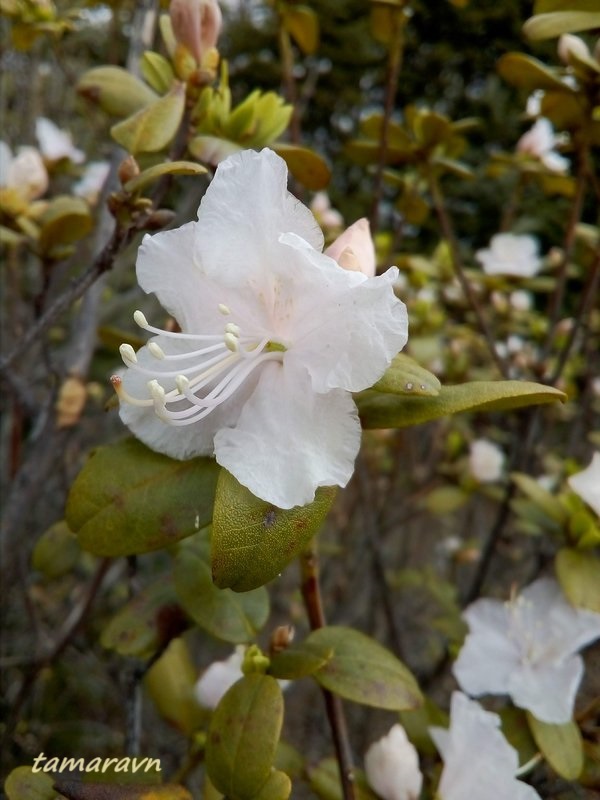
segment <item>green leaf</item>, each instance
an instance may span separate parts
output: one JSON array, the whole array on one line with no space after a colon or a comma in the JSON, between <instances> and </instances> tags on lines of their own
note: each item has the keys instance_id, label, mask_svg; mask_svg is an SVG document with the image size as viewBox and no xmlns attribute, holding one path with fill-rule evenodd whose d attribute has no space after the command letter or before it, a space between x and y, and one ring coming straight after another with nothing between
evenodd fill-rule
<instances>
[{"instance_id":1,"label":"green leaf","mask_svg":"<svg viewBox=\"0 0 600 800\"><path fill-rule=\"evenodd\" d=\"M206 752L206 767L211 783L230 800L252 800L263 788L269 779L281 730L284 709L282 693L277 681L270 676L254 673L245 676L232 686L222 698L213 714L208 733Z\"/></svg>"},{"instance_id":2,"label":"green leaf","mask_svg":"<svg viewBox=\"0 0 600 800\"><path fill-rule=\"evenodd\" d=\"M119 556L143 553L167 547L188 536L211 522L212 507L219 469L212 459L200 458L187 461L176 461L150 450L136 440L130 438L93 451L71 488L67 503L66 518L69 527L76 533L83 548L99 556Z\"/></svg>"},{"instance_id":3,"label":"green leaf","mask_svg":"<svg viewBox=\"0 0 600 800\"><path fill-rule=\"evenodd\" d=\"M305 55L312 55L316 50L319 43L319 23L318 16L312 8L304 5L289 6L284 8L282 16L283 25L285 29Z\"/></svg>"},{"instance_id":4,"label":"green leaf","mask_svg":"<svg viewBox=\"0 0 600 800\"><path fill-rule=\"evenodd\" d=\"M63 520L49 527L37 541L32 554L32 566L46 577L50 579L56 579L68 573L74 566L81 552L77 538Z\"/></svg>"},{"instance_id":5,"label":"green leaf","mask_svg":"<svg viewBox=\"0 0 600 800\"><path fill-rule=\"evenodd\" d=\"M572 605L595 612L600 614L600 559L596 557L589 551L582 551L568 548L564 548L559 551L556 557L555 566L557 576L560 584L566 596Z\"/></svg>"},{"instance_id":6,"label":"green leaf","mask_svg":"<svg viewBox=\"0 0 600 800\"><path fill-rule=\"evenodd\" d=\"M327 664L332 657L334 652L332 648L313 643L307 640L300 644L288 648L270 658L269 674L278 679L295 680L312 675Z\"/></svg>"},{"instance_id":7,"label":"green leaf","mask_svg":"<svg viewBox=\"0 0 600 800\"><path fill-rule=\"evenodd\" d=\"M163 97L157 100L126 119L112 126L110 131L113 138L130 153L135 155L142 152L156 152L166 147L176 135L183 116L185 104L185 87L183 83L176 82L171 90Z\"/></svg>"},{"instance_id":8,"label":"green leaf","mask_svg":"<svg viewBox=\"0 0 600 800\"><path fill-rule=\"evenodd\" d=\"M206 163L216 165L226 158L242 149L240 145L236 143L220 137L207 135L200 135L191 140L188 146L193 156Z\"/></svg>"},{"instance_id":9,"label":"green leaf","mask_svg":"<svg viewBox=\"0 0 600 800\"><path fill-rule=\"evenodd\" d=\"M572 721L562 725L554 725L542 722L528 712L527 716L530 729L534 739L543 756L556 773L567 780L576 780L582 771L584 762L583 743L580 730L576 723Z\"/></svg>"},{"instance_id":10,"label":"green leaf","mask_svg":"<svg viewBox=\"0 0 600 800\"><path fill-rule=\"evenodd\" d=\"M149 51L145 51L140 61L140 67L142 75L150 86L160 94L166 93L170 88L175 78L173 70L169 61L157 52Z\"/></svg>"},{"instance_id":11,"label":"green leaf","mask_svg":"<svg viewBox=\"0 0 600 800\"><path fill-rule=\"evenodd\" d=\"M264 587L243 593L237 593L229 589L220 589L215 586L212 580L209 556L210 545L207 537L203 539L197 536L185 543L180 549L175 559L174 574L175 589L181 605L197 624L217 639L233 643L244 643L250 641L264 625L269 615L269 596Z\"/></svg>"},{"instance_id":12,"label":"green leaf","mask_svg":"<svg viewBox=\"0 0 600 800\"><path fill-rule=\"evenodd\" d=\"M6 779L4 784L7 800L55 800L58 796L53 787L53 779L51 775L40 772L33 773L31 766L21 766L12 770Z\"/></svg>"},{"instance_id":13,"label":"green leaf","mask_svg":"<svg viewBox=\"0 0 600 800\"><path fill-rule=\"evenodd\" d=\"M388 650L369 637L353 629L339 626L327 626L314 631L308 636L306 643L323 651L333 650L332 656L313 676L323 687L345 698L364 705L398 711L416 708L424 701L415 678L399 659Z\"/></svg>"},{"instance_id":14,"label":"green leaf","mask_svg":"<svg viewBox=\"0 0 600 800\"><path fill-rule=\"evenodd\" d=\"M502 381L468 383L452 386L442 386L437 397L418 397L394 396L370 390L357 394L355 398L364 428L394 428L407 427L465 411L499 411L553 402L566 399L564 393L545 385L522 381Z\"/></svg>"},{"instance_id":15,"label":"green leaf","mask_svg":"<svg viewBox=\"0 0 600 800\"><path fill-rule=\"evenodd\" d=\"M344 795L341 786L338 761L334 758L326 758L315 767L307 769L311 788L321 800L343 800ZM377 795L369 788L364 771L354 768L355 788L355 794L356 800L377 800Z\"/></svg>"},{"instance_id":16,"label":"green leaf","mask_svg":"<svg viewBox=\"0 0 600 800\"><path fill-rule=\"evenodd\" d=\"M51 255L55 249L72 243L86 236L92 228L92 219L88 205L83 199L66 195L53 198L39 220L41 229L38 243L40 251L44 254Z\"/></svg>"},{"instance_id":17,"label":"green leaf","mask_svg":"<svg viewBox=\"0 0 600 800\"><path fill-rule=\"evenodd\" d=\"M559 76L542 62L534 57L519 52L511 52L502 56L497 63L498 72L504 79L513 85L530 92L540 89L550 91L559 91L566 94L573 93L574 90L561 80Z\"/></svg>"},{"instance_id":18,"label":"green leaf","mask_svg":"<svg viewBox=\"0 0 600 800\"><path fill-rule=\"evenodd\" d=\"M437 377L422 367L413 359L402 353L398 353L393 359L390 366L372 389L379 392L416 396L438 396L442 385Z\"/></svg>"},{"instance_id":19,"label":"green leaf","mask_svg":"<svg viewBox=\"0 0 600 800\"><path fill-rule=\"evenodd\" d=\"M187 789L180 785L174 784L168 784L150 787L144 784L123 786L121 785L115 786L112 781L96 782L83 782L79 780L61 780L56 780L56 786L61 792L60 798L64 796L68 800L193 800L192 796ZM114 775L114 781L120 783L128 777L122 771ZM141 763L144 759L138 759L137 764Z\"/></svg>"},{"instance_id":20,"label":"green leaf","mask_svg":"<svg viewBox=\"0 0 600 800\"><path fill-rule=\"evenodd\" d=\"M600 27L600 11L595 0L590 0L590 11L580 10L557 11L553 13L541 14L529 18L523 25L523 31L528 38L538 40L557 37L565 33L575 33Z\"/></svg>"},{"instance_id":21,"label":"green leaf","mask_svg":"<svg viewBox=\"0 0 600 800\"><path fill-rule=\"evenodd\" d=\"M143 171L138 175L125 183L124 190L129 193L139 192L149 184L166 175L180 174L185 175L195 175L206 174L206 168L196 162L186 161L167 161L155 165Z\"/></svg>"},{"instance_id":22,"label":"green leaf","mask_svg":"<svg viewBox=\"0 0 600 800\"><path fill-rule=\"evenodd\" d=\"M77 90L80 95L97 104L106 112L116 117L127 117L157 100L158 96L147 85L123 68L112 66L101 66L85 72L77 84Z\"/></svg>"},{"instance_id":23,"label":"green leaf","mask_svg":"<svg viewBox=\"0 0 600 800\"><path fill-rule=\"evenodd\" d=\"M156 653L174 634L179 634L186 625L185 619L177 601L177 597L171 580L161 577L140 592L115 615L101 633L100 641L102 646L115 651L121 655L147 659Z\"/></svg>"},{"instance_id":24,"label":"green leaf","mask_svg":"<svg viewBox=\"0 0 600 800\"><path fill-rule=\"evenodd\" d=\"M317 490L315 500L306 506L283 510L255 497L228 472L223 469L218 479L214 508L212 536L212 575L217 586L243 592L263 585L279 575L283 568L303 550L320 528L332 504L335 494L335 487L322 487Z\"/></svg>"},{"instance_id":25,"label":"green leaf","mask_svg":"<svg viewBox=\"0 0 600 800\"><path fill-rule=\"evenodd\" d=\"M302 185L311 190L316 191L326 188L331 180L331 171L322 157L313 151L303 147L285 143L276 143L271 148L285 160L290 172Z\"/></svg>"},{"instance_id":26,"label":"green leaf","mask_svg":"<svg viewBox=\"0 0 600 800\"><path fill-rule=\"evenodd\" d=\"M292 784L288 775L281 771L276 770L271 772L266 782L257 794L253 796L253 800L287 800L291 794Z\"/></svg>"},{"instance_id":27,"label":"green leaf","mask_svg":"<svg viewBox=\"0 0 600 800\"><path fill-rule=\"evenodd\" d=\"M521 492L531 499L549 518L561 523L566 520L566 513L560 501L554 496L540 485L538 481L526 474L522 473L512 473L511 478L517 486Z\"/></svg>"}]
</instances>

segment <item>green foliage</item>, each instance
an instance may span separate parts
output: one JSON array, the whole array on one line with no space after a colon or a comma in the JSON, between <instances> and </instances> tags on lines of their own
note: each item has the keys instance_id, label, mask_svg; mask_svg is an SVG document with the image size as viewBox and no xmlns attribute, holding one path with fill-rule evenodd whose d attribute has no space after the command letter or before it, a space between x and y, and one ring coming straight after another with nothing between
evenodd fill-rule
<instances>
[{"instance_id":1,"label":"green foliage","mask_svg":"<svg viewBox=\"0 0 600 800\"><path fill-rule=\"evenodd\" d=\"M588 550L582 551L563 547L557 554L555 564L557 576L565 595L574 606L600 613L600 559Z\"/></svg>"},{"instance_id":2,"label":"green foliage","mask_svg":"<svg viewBox=\"0 0 600 800\"><path fill-rule=\"evenodd\" d=\"M135 155L139 153L161 151L171 142L178 130L182 119L185 107L185 90L182 84L176 82L170 91L163 97L144 107L128 118L114 125L111 129L111 134L115 140L129 152Z\"/></svg>"},{"instance_id":3,"label":"green foliage","mask_svg":"<svg viewBox=\"0 0 600 800\"><path fill-rule=\"evenodd\" d=\"M527 717L532 735L541 753L556 773L567 780L575 780L580 774L583 768L583 742L579 728L576 723L572 721L562 725L553 725L541 722L528 713Z\"/></svg>"},{"instance_id":4,"label":"green foliage","mask_svg":"<svg viewBox=\"0 0 600 800\"><path fill-rule=\"evenodd\" d=\"M311 788L321 800L343 800L343 794L340 780L338 763L333 757L322 760L317 766L309 768L309 776ZM354 769L355 781L355 792L356 800L376 800L377 796L368 786L364 772L359 769Z\"/></svg>"},{"instance_id":5,"label":"green foliage","mask_svg":"<svg viewBox=\"0 0 600 800\"><path fill-rule=\"evenodd\" d=\"M87 71L80 79L77 86L78 93L92 102L97 103L104 111L113 116L120 117L128 117L158 100L158 95L143 82L123 68L111 66L101 66Z\"/></svg>"},{"instance_id":6,"label":"green foliage","mask_svg":"<svg viewBox=\"0 0 600 800\"><path fill-rule=\"evenodd\" d=\"M31 767L27 766L21 766L14 769L8 776L4 784L4 788L6 792L7 800L56 800L57 796L53 788L53 779L51 775L40 772L33 773Z\"/></svg>"},{"instance_id":7,"label":"green foliage","mask_svg":"<svg viewBox=\"0 0 600 800\"><path fill-rule=\"evenodd\" d=\"M63 520L49 527L39 538L32 553L32 565L34 569L40 571L46 577L50 579L57 579L68 573L74 566L78 559L81 551L76 537Z\"/></svg>"}]
</instances>

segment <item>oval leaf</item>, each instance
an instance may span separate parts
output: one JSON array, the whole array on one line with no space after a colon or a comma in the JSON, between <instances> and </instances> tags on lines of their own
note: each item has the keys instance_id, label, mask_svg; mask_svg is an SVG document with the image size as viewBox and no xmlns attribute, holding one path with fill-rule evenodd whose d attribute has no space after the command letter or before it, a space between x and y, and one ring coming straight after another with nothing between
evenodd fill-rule
<instances>
[{"instance_id":1,"label":"oval leaf","mask_svg":"<svg viewBox=\"0 0 600 800\"><path fill-rule=\"evenodd\" d=\"M565 400L566 396L561 391L545 385L522 381L496 381L492 382L472 382L454 386L442 386L438 396L434 397L418 397L394 396L369 390L355 396L361 419L364 428L396 428L407 427L457 413L468 411L499 411Z\"/></svg>"},{"instance_id":2,"label":"oval leaf","mask_svg":"<svg viewBox=\"0 0 600 800\"><path fill-rule=\"evenodd\" d=\"M212 580L209 558L209 544L207 539L205 548L200 548L195 544L186 545L181 548L175 559L174 578L175 590L183 608L198 625L216 638L233 643L242 643L249 642L265 624L269 613L269 596L264 587L243 593L237 593L229 589L220 589L215 586Z\"/></svg>"},{"instance_id":3,"label":"oval leaf","mask_svg":"<svg viewBox=\"0 0 600 800\"><path fill-rule=\"evenodd\" d=\"M76 533L83 548L97 555L106 556L119 556L144 553L169 546L210 523L212 515L212 507L218 474L218 468L212 459L202 458L181 462L153 452L136 440L130 438L114 444L99 448L93 452L72 486L67 503L66 518L70 528Z\"/></svg>"},{"instance_id":4,"label":"oval leaf","mask_svg":"<svg viewBox=\"0 0 600 800\"><path fill-rule=\"evenodd\" d=\"M591 552L564 548L557 554L555 564L556 573L561 586L570 603L577 607L600 613L600 559L596 558Z\"/></svg>"},{"instance_id":5,"label":"oval leaf","mask_svg":"<svg viewBox=\"0 0 600 800\"><path fill-rule=\"evenodd\" d=\"M258 793L254 795L253 800L287 800L291 794L292 784L290 779L287 774L281 771L276 770L272 772L264 785Z\"/></svg>"},{"instance_id":6,"label":"oval leaf","mask_svg":"<svg viewBox=\"0 0 600 800\"><path fill-rule=\"evenodd\" d=\"M140 61L140 67L142 74L145 79L158 93L162 94L168 91L172 84L175 78L173 70L170 63L163 56L156 52L149 50L145 51Z\"/></svg>"},{"instance_id":7,"label":"oval leaf","mask_svg":"<svg viewBox=\"0 0 600 800\"><path fill-rule=\"evenodd\" d=\"M143 171L138 175L125 183L124 190L129 193L139 192L152 182L166 175L178 174L189 175L198 175L207 173L206 168L199 164L189 161L175 161L171 162L163 162L153 166Z\"/></svg>"},{"instance_id":8,"label":"oval leaf","mask_svg":"<svg viewBox=\"0 0 600 800\"><path fill-rule=\"evenodd\" d=\"M340 779L339 766L336 758L326 758L315 767L308 770L311 789L323 800L343 800L344 796ZM355 783L354 792L356 800L377 800L377 795L373 793L368 784L364 773L358 769L353 770Z\"/></svg>"},{"instance_id":9,"label":"oval leaf","mask_svg":"<svg viewBox=\"0 0 600 800\"><path fill-rule=\"evenodd\" d=\"M372 388L376 391L397 394L402 394L418 396L437 396L441 388L441 383L434 375L422 367L410 357L402 353L398 353L393 359L391 364L382 377Z\"/></svg>"},{"instance_id":10,"label":"oval leaf","mask_svg":"<svg viewBox=\"0 0 600 800\"><path fill-rule=\"evenodd\" d=\"M566 93L572 93L573 89L566 84L548 67L544 63L533 57L522 53L513 52L502 55L497 64L498 72L505 80L513 85L530 92L540 89L560 91Z\"/></svg>"},{"instance_id":11,"label":"oval leaf","mask_svg":"<svg viewBox=\"0 0 600 800\"><path fill-rule=\"evenodd\" d=\"M219 703L213 714L209 730L206 751L206 766L209 777L214 786L231 800L249 800L262 790L270 776L283 720L283 699L281 690L276 680L268 675L250 674L242 678L229 689Z\"/></svg>"},{"instance_id":12,"label":"oval leaf","mask_svg":"<svg viewBox=\"0 0 600 800\"><path fill-rule=\"evenodd\" d=\"M318 17L314 10L307 6L303 5L295 5L284 8L282 20L284 28L305 55L311 55L316 51L319 41L319 22Z\"/></svg>"},{"instance_id":13,"label":"oval leaf","mask_svg":"<svg viewBox=\"0 0 600 800\"><path fill-rule=\"evenodd\" d=\"M125 786L116 786L107 782L83 782L76 780L56 780L55 787L61 792L60 796L70 800L193 800L192 795L183 786L172 784L150 787L144 784ZM131 762L132 769L145 760L132 758L126 760ZM114 779L122 778L122 775L116 775Z\"/></svg>"},{"instance_id":14,"label":"oval leaf","mask_svg":"<svg viewBox=\"0 0 600 800\"><path fill-rule=\"evenodd\" d=\"M306 641L301 644L278 653L271 658L269 669L269 674L278 679L295 680L312 675L327 664L333 655L333 649Z\"/></svg>"},{"instance_id":15,"label":"oval leaf","mask_svg":"<svg viewBox=\"0 0 600 800\"><path fill-rule=\"evenodd\" d=\"M50 775L39 772L33 773L31 766L21 766L12 770L6 779L4 784L7 800L54 800L57 796L53 788L53 779Z\"/></svg>"},{"instance_id":16,"label":"oval leaf","mask_svg":"<svg viewBox=\"0 0 600 800\"><path fill-rule=\"evenodd\" d=\"M596 9L587 11L570 10L537 15L527 20L523 27L523 31L528 38L535 40L539 40L556 37L566 33L573 33L596 28L600 28L600 11Z\"/></svg>"},{"instance_id":17,"label":"oval leaf","mask_svg":"<svg viewBox=\"0 0 600 800\"><path fill-rule=\"evenodd\" d=\"M41 228L38 242L40 251L44 254L52 254L53 250L72 243L86 236L92 228L92 220L87 203L82 198L67 196L58 196L51 201L39 221Z\"/></svg>"},{"instance_id":18,"label":"oval leaf","mask_svg":"<svg viewBox=\"0 0 600 800\"><path fill-rule=\"evenodd\" d=\"M424 702L417 683L408 669L388 650L367 636L353 629L339 626L327 626L314 631L307 638L306 643L324 650L331 649L332 655L324 666L314 673L314 678L325 688L345 698L364 705L398 711L417 708Z\"/></svg>"},{"instance_id":19,"label":"oval leaf","mask_svg":"<svg viewBox=\"0 0 600 800\"><path fill-rule=\"evenodd\" d=\"M79 94L96 103L106 112L116 117L127 117L159 99L158 95L150 89L147 85L123 68L112 66L102 66L87 71L80 79L77 85L77 90Z\"/></svg>"},{"instance_id":20,"label":"oval leaf","mask_svg":"<svg viewBox=\"0 0 600 800\"><path fill-rule=\"evenodd\" d=\"M583 749L583 743L580 730L576 723L572 721L562 725L553 725L542 722L534 717L528 712L527 716L530 729L533 737L542 754L556 773L567 780L576 780L583 769L584 758Z\"/></svg>"},{"instance_id":21,"label":"oval leaf","mask_svg":"<svg viewBox=\"0 0 600 800\"><path fill-rule=\"evenodd\" d=\"M155 152L161 150L169 144L177 132L183 116L185 104L185 86L181 83L176 83L168 94L124 120L111 127L111 136L129 152L134 155L141 152Z\"/></svg>"},{"instance_id":22,"label":"oval leaf","mask_svg":"<svg viewBox=\"0 0 600 800\"><path fill-rule=\"evenodd\" d=\"M32 566L46 577L50 579L58 578L69 572L76 563L81 551L76 537L64 521L60 521L48 528L37 541L32 554Z\"/></svg>"},{"instance_id":23,"label":"oval leaf","mask_svg":"<svg viewBox=\"0 0 600 800\"><path fill-rule=\"evenodd\" d=\"M316 191L326 188L331 178L331 172L327 164L321 156L309 149L289 144L277 143L272 145L272 149L284 159L293 177L308 189Z\"/></svg>"},{"instance_id":24,"label":"oval leaf","mask_svg":"<svg viewBox=\"0 0 600 800\"><path fill-rule=\"evenodd\" d=\"M335 487L322 487L317 490L315 501L305 506L283 510L255 497L228 472L223 469L218 479L214 508L211 545L212 575L217 586L243 592L259 587L278 576L284 567L303 550L320 528L332 504L335 494Z\"/></svg>"}]
</instances>

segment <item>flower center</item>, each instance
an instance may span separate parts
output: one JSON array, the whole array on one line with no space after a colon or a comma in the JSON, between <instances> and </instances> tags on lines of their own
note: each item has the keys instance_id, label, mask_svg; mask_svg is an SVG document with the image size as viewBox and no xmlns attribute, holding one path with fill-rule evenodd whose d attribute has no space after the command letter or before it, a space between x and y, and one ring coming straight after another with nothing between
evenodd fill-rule
<instances>
[{"instance_id":1,"label":"flower center","mask_svg":"<svg viewBox=\"0 0 600 800\"><path fill-rule=\"evenodd\" d=\"M225 323L223 334L208 335L166 331L150 325L142 311L136 311L133 319L142 329L166 338L199 346L187 352L169 355L154 341L148 343L147 350L164 368L154 370L140 364L132 346L127 344L120 345L121 356L127 367L149 377L147 385L150 396L145 398L134 397L125 390L120 376L112 376L111 381L121 401L140 407L152 407L160 419L173 426L185 426L199 421L232 396L258 366L267 361L282 361L286 346L279 342L247 334L234 322ZM160 383L160 379L175 383L175 388L168 390ZM225 316L232 314L228 307L221 303L218 310Z\"/></svg>"}]
</instances>

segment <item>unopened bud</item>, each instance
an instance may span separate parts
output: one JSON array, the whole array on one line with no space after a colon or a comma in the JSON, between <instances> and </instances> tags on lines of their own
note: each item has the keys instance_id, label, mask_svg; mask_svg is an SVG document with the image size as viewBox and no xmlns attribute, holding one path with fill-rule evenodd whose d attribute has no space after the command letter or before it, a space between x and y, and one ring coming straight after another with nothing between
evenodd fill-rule
<instances>
[{"instance_id":1,"label":"unopened bud","mask_svg":"<svg viewBox=\"0 0 600 800\"><path fill-rule=\"evenodd\" d=\"M140 169L138 164L133 155L128 155L121 163L118 169L118 176L122 186L123 185L140 174Z\"/></svg>"},{"instance_id":2,"label":"unopened bud","mask_svg":"<svg viewBox=\"0 0 600 800\"><path fill-rule=\"evenodd\" d=\"M80 378L72 377L68 377L61 386L56 404L57 420L57 428L71 427L77 423L85 405L87 394L85 385Z\"/></svg>"},{"instance_id":3,"label":"unopened bud","mask_svg":"<svg viewBox=\"0 0 600 800\"><path fill-rule=\"evenodd\" d=\"M295 630L292 625L284 625L276 628L271 637L270 646L270 651L274 654L282 651L288 648L294 638Z\"/></svg>"},{"instance_id":4,"label":"unopened bud","mask_svg":"<svg viewBox=\"0 0 600 800\"><path fill-rule=\"evenodd\" d=\"M196 61L196 65L200 65L207 50L216 46L222 25L222 16L217 0L171 0L169 13L175 38L190 52Z\"/></svg>"},{"instance_id":5,"label":"unopened bud","mask_svg":"<svg viewBox=\"0 0 600 800\"><path fill-rule=\"evenodd\" d=\"M169 209L157 209L156 211L152 212L144 222L144 229L155 230L162 229L171 223L176 215L175 212Z\"/></svg>"},{"instance_id":6,"label":"unopened bud","mask_svg":"<svg viewBox=\"0 0 600 800\"><path fill-rule=\"evenodd\" d=\"M590 58L590 53L588 47L582 39L572 34L567 33L560 36L558 44L558 55L562 62L567 65L572 65L573 58L585 60Z\"/></svg>"}]
</instances>

